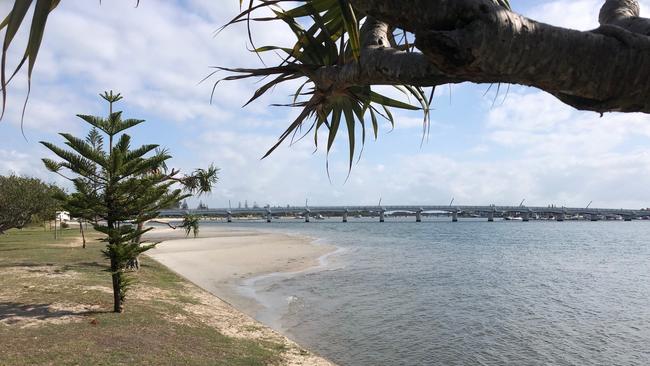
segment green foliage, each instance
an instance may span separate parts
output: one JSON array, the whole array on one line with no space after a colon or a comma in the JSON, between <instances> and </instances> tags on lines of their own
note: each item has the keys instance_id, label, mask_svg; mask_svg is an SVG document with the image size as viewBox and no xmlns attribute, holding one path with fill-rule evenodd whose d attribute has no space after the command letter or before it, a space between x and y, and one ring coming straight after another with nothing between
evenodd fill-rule
<instances>
[{"instance_id":1,"label":"green foliage","mask_svg":"<svg viewBox=\"0 0 650 366\"><path fill-rule=\"evenodd\" d=\"M186 234L186 238L192 232L195 239L199 233L199 225L200 217L196 215L186 214L183 219L182 223L178 226L184 229Z\"/></svg>"},{"instance_id":2,"label":"green foliage","mask_svg":"<svg viewBox=\"0 0 650 366\"><path fill-rule=\"evenodd\" d=\"M63 191L54 185L44 183L40 180L36 178L21 177L13 174L9 176L0 176L0 234L9 229L14 228L22 228L34 221L41 220L48 220L54 218L56 210L61 208L60 203L53 197L64 195Z\"/></svg>"},{"instance_id":3,"label":"green foliage","mask_svg":"<svg viewBox=\"0 0 650 366\"><path fill-rule=\"evenodd\" d=\"M144 228L144 222L157 217L160 210L177 204L194 192L201 193L208 192L216 181L218 169L213 167L201 171L198 176L179 177L178 169L167 173L165 162L171 158L167 151L154 144L145 145L135 148L131 148L131 137L123 132L144 122L136 119L122 119L122 111L113 112L113 104L123 98L111 91L100 96L109 103L109 113L106 118L84 115L77 116L93 127L84 140L65 133L60 133L69 149L65 149L48 142L40 142L62 160L43 159L45 166L51 171L70 179L76 190L68 197L61 197L66 208L79 217L95 223L95 229L106 236L102 239L106 244L103 254L109 259L114 291L114 312L121 312L131 280L125 274L129 263L135 261L140 254L154 247L156 243L142 244L139 238L152 228ZM108 138L108 146L104 145L104 137ZM65 173L71 172L75 175L69 178ZM174 188L179 182L182 187ZM188 188L186 182L192 183Z\"/></svg>"},{"instance_id":4,"label":"green foliage","mask_svg":"<svg viewBox=\"0 0 650 366\"><path fill-rule=\"evenodd\" d=\"M205 169L200 168L194 170L191 175L184 177L182 183L187 191L193 194L196 193L202 194L211 192L212 186L216 184L218 180L219 169L212 165Z\"/></svg>"},{"instance_id":5,"label":"green foliage","mask_svg":"<svg viewBox=\"0 0 650 366\"><path fill-rule=\"evenodd\" d=\"M349 168L351 169L357 147L357 125L360 130L360 143L363 148L367 135L367 130L371 128L375 140L378 135L380 117L385 119L394 127L394 118L389 108L413 110L423 110L423 130L428 132L430 107L433 90L429 94L421 87L405 85L395 87L409 98L415 98L417 105L399 101L373 91L370 85L338 84L329 80L322 80L319 73L324 67L338 68L357 63L361 57L360 22L349 0L304 0L298 1L276 0L272 1L250 1L248 6L225 26L243 22L248 23L250 43L254 44L250 30L250 23L254 21L279 21L285 23L297 40L291 48L274 45L254 47L255 52L279 52L285 55L278 66L255 69L233 68L218 68L235 74L218 81L215 86L222 80L237 80L256 77L272 79L255 91L247 105L279 84L296 79L304 79L304 83L296 90L291 103L284 105L300 108L301 112L263 157L268 156L289 138L292 142L314 132L314 144L318 149L318 133L325 128L328 137L326 151L330 152L341 127L345 126L349 151ZM265 8L270 9L275 17L251 17L254 12ZM398 46L408 51L413 48L404 38L404 44ZM279 6L284 3L292 7L286 11Z\"/></svg>"},{"instance_id":6,"label":"green foliage","mask_svg":"<svg viewBox=\"0 0 650 366\"><path fill-rule=\"evenodd\" d=\"M325 68L341 68L358 63L363 56L361 46L361 24L364 18L358 16L350 0L249 0L248 5L224 27L243 22L247 24L250 43L256 53L271 52L283 54L280 63L274 67L255 68L226 68L220 67L216 69L235 73L216 82L215 87L223 80L237 80L251 78L272 78L253 93L246 106L279 84L297 79L305 80L294 93L292 103L283 105L300 108L301 112L263 157L268 156L289 138L292 143L314 132L314 144L318 149L318 133L325 128L328 137L326 151L330 152L341 127L345 126L349 151L349 168L351 169L359 137L356 126L360 127L361 156L367 135L367 129L371 128L375 140L378 136L380 116L394 126L395 121L390 109L422 110L423 114L423 139L429 130L431 103L435 87L426 92L422 87L410 85L398 85L394 86L407 97L416 101L415 105L390 98L373 91L369 82L339 84L331 80L323 80L320 72ZM251 31L251 22L279 21L286 24L296 39L293 46L269 45L256 48ZM412 52L414 47L405 31L395 30L394 34L401 32L401 40L392 33L390 41L398 51ZM274 16L253 17L254 12L265 9L271 10ZM508 0L498 0L499 5L510 9ZM283 9L282 4L287 4L288 9Z\"/></svg>"}]
</instances>

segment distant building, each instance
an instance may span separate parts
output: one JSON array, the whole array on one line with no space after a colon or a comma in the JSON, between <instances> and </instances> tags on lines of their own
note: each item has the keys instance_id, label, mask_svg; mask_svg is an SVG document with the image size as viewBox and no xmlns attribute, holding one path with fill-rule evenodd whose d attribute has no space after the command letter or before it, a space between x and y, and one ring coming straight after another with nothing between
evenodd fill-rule
<instances>
[{"instance_id":1,"label":"distant building","mask_svg":"<svg viewBox=\"0 0 650 366\"><path fill-rule=\"evenodd\" d=\"M60 221L70 221L71 219L70 213L67 211L57 211L56 214L56 219Z\"/></svg>"}]
</instances>

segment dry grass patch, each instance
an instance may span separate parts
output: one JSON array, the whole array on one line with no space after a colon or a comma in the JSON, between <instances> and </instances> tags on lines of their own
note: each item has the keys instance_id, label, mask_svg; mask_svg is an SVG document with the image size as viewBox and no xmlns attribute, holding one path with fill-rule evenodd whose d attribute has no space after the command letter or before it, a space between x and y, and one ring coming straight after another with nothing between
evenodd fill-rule
<instances>
[{"instance_id":1,"label":"dry grass patch","mask_svg":"<svg viewBox=\"0 0 650 366\"><path fill-rule=\"evenodd\" d=\"M29 279L40 278L48 280L70 280L78 277L79 273L72 270L66 270L61 266L49 265L51 266L17 266L4 268L0 270L0 274L7 276L12 276L17 279Z\"/></svg>"}]
</instances>

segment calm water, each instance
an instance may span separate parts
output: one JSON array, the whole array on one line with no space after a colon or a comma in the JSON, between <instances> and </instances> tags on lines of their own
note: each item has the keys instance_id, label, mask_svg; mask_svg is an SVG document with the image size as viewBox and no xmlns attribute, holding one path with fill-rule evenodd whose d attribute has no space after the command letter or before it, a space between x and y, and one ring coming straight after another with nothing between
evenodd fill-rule
<instances>
[{"instance_id":1,"label":"calm water","mask_svg":"<svg viewBox=\"0 0 650 366\"><path fill-rule=\"evenodd\" d=\"M463 221L454 224L446 220L418 224L411 222L351 222L347 224L336 222L300 222L235 224L242 227L268 229L309 235L342 248L343 252L332 255L322 270L287 276L270 276L250 283L257 299L268 307L257 318L281 329L308 348L342 365L646 365L650 363L650 222L507 222Z\"/></svg>"}]
</instances>

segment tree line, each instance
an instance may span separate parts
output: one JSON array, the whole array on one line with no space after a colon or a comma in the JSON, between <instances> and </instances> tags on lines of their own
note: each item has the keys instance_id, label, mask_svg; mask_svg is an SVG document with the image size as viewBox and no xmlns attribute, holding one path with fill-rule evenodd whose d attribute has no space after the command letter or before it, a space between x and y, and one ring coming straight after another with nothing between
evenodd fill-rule
<instances>
[{"instance_id":1,"label":"tree line","mask_svg":"<svg viewBox=\"0 0 650 366\"><path fill-rule=\"evenodd\" d=\"M63 190L54 184L44 182L38 178L30 177L24 177L13 173L7 176L0 176L0 234L4 234L6 231L14 228L21 229L31 224L40 224L45 222L49 222L56 219L56 212L62 210L61 202L54 197L64 194Z\"/></svg>"}]
</instances>

